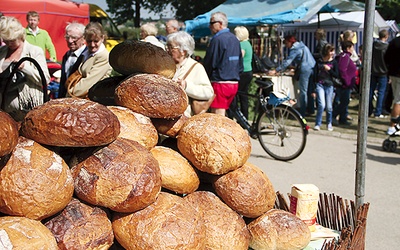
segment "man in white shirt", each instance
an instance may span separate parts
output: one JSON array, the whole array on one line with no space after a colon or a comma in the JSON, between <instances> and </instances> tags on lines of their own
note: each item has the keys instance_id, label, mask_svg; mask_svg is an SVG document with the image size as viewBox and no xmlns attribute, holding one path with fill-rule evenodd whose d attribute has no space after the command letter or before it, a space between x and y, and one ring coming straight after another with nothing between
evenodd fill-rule
<instances>
[{"instance_id":1,"label":"man in white shirt","mask_svg":"<svg viewBox=\"0 0 400 250\"><path fill-rule=\"evenodd\" d=\"M62 62L62 72L61 76L59 93L58 98L62 98L66 96L66 92L65 83L69 76L77 70L81 62L85 60L83 51L87 50L85 43L84 36L85 25L78 23L74 22L67 25L65 35L65 37L69 51L67 51L63 57Z\"/></svg>"}]
</instances>

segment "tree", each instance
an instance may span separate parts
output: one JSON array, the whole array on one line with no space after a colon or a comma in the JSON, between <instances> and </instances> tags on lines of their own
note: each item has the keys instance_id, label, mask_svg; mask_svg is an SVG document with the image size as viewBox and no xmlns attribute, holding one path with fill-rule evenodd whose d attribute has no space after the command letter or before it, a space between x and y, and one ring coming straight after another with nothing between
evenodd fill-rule
<instances>
[{"instance_id":1,"label":"tree","mask_svg":"<svg viewBox=\"0 0 400 250\"><path fill-rule=\"evenodd\" d=\"M200 1L196 0L106 0L108 7L107 11L113 15L113 18L117 24L123 24L130 20L134 22L135 27L140 27L140 12L141 8L149 10L153 13L159 13L165 10L168 6L172 6L176 11L175 19L183 20L187 20L192 19L198 15L209 11L220 4L226 1L224 0L204 0Z\"/></svg>"},{"instance_id":2,"label":"tree","mask_svg":"<svg viewBox=\"0 0 400 250\"><path fill-rule=\"evenodd\" d=\"M387 20L394 20L398 23L400 23L400 2L397 0L376 0L376 8L384 19ZM358 2L366 3L365 2L365 0L358 0Z\"/></svg>"}]
</instances>

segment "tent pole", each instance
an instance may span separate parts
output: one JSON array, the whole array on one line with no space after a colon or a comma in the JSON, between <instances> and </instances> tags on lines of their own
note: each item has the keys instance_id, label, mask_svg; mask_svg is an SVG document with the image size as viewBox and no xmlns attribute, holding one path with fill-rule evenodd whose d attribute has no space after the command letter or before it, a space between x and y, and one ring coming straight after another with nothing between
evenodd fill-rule
<instances>
[{"instance_id":1,"label":"tent pole","mask_svg":"<svg viewBox=\"0 0 400 250\"><path fill-rule=\"evenodd\" d=\"M365 5L364 29L363 36L363 43L362 66L363 68L361 78L361 90L359 109L358 134L357 135L357 151L355 185L355 191L356 209L363 205L365 193L365 173L366 165L365 163L366 157L368 124L368 110L369 104L370 82L370 72L372 61L372 51L373 35L375 11L376 0L366 0Z\"/></svg>"}]
</instances>

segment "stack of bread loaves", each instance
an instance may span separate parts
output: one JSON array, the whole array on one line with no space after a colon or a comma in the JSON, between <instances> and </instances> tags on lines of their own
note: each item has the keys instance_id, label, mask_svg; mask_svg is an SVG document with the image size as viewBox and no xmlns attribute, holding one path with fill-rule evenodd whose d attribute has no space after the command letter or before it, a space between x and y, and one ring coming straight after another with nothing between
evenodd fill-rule
<instances>
[{"instance_id":1,"label":"stack of bread loaves","mask_svg":"<svg viewBox=\"0 0 400 250\"><path fill-rule=\"evenodd\" d=\"M189 101L184 90L171 79L175 72L175 63L167 52L149 43L127 41L116 46L110 53L109 61L115 71L123 75L100 83L89 94L90 100L70 98L55 99L35 108L27 114L20 127L5 113L0 112L0 121L4 125L0 130L0 158L4 161L0 171L0 212L5 214L0 219L0 248L11 249L129 249L254 249L296 250L304 248L310 240L310 232L302 220L283 211L274 209L275 191L268 177L256 166L248 162L251 151L250 137L236 122L226 117L208 113L187 117L183 115Z\"/></svg>"}]
</instances>

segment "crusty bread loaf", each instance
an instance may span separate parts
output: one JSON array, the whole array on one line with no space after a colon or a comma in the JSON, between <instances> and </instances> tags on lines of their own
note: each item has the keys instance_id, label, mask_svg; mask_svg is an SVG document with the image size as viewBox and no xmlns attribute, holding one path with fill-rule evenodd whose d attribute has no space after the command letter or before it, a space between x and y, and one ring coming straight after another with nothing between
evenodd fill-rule
<instances>
[{"instance_id":1,"label":"crusty bread loaf","mask_svg":"<svg viewBox=\"0 0 400 250\"><path fill-rule=\"evenodd\" d=\"M135 141L118 137L114 142L105 147L99 149L91 155L87 157L86 152L76 156L76 161L71 162L71 169L74 180L75 192L76 196L82 200L94 205L104 206L114 211L127 213L136 211L144 208L155 201L161 189L161 173L157 161L152 155L149 150Z\"/></svg>"},{"instance_id":2,"label":"crusty bread loaf","mask_svg":"<svg viewBox=\"0 0 400 250\"><path fill-rule=\"evenodd\" d=\"M164 50L150 43L146 42L130 40L127 40L118 44L110 51L109 58L109 62L115 71L127 76L136 73L142 73L159 74L171 79L174 75L176 70L176 64L170 55Z\"/></svg>"},{"instance_id":3,"label":"crusty bread loaf","mask_svg":"<svg viewBox=\"0 0 400 250\"><path fill-rule=\"evenodd\" d=\"M61 213L47 221L44 225L52 232L56 239L59 249L99 249L97 250L105 249L109 249L113 243L114 237L111 222L106 212L102 209L98 207L88 205L81 202L74 197L67 206Z\"/></svg>"},{"instance_id":4,"label":"crusty bread loaf","mask_svg":"<svg viewBox=\"0 0 400 250\"><path fill-rule=\"evenodd\" d=\"M154 203L143 209L134 213L128 214L121 214L115 213L112 224L115 236L119 243L126 249L148 249L159 250L182 249L204 249L205 237L204 225L201 218L201 214L196 211L186 200L176 195L163 192L162 191Z\"/></svg>"},{"instance_id":5,"label":"crusty bread loaf","mask_svg":"<svg viewBox=\"0 0 400 250\"><path fill-rule=\"evenodd\" d=\"M256 166L248 162L246 162L242 167L223 175L217 177L213 184L215 190L220 198L229 206L234 210L245 217L254 218L258 217L274 207L276 196L275 191L268 177Z\"/></svg>"},{"instance_id":6,"label":"crusty bread loaf","mask_svg":"<svg viewBox=\"0 0 400 250\"><path fill-rule=\"evenodd\" d=\"M65 147L82 147L99 146L108 144L115 140L120 132L120 125L117 117L105 106L89 100L74 98L63 98L59 99L54 99L28 112L22 123L21 131L24 136L46 145Z\"/></svg>"},{"instance_id":7,"label":"crusty bread loaf","mask_svg":"<svg viewBox=\"0 0 400 250\"><path fill-rule=\"evenodd\" d=\"M212 174L220 175L236 169L242 166L250 156L251 150L251 145L250 138L245 130L240 127L236 122L226 117L220 115L209 113L205 113L190 117L180 131L177 137L178 141L178 147L182 155L186 157L198 170Z\"/></svg>"},{"instance_id":8,"label":"crusty bread loaf","mask_svg":"<svg viewBox=\"0 0 400 250\"><path fill-rule=\"evenodd\" d=\"M248 224L248 227L252 237L251 238L250 247L255 250L264 249L287 250L297 250L305 248L309 244L311 237L311 233L307 225L300 219L287 211L275 209L272 209L267 212Z\"/></svg>"},{"instance_id":9,"label":"crusty bread loaf","mask_svg":"<svg viewBox=\"0 0 400 250\"><path fill-rule=\"evenodd\" d=\"M108 106L109 109L117 116L120 123L120 132L119 137L133 140L138 142L142 145L149 149L153 148L157 144L158 140L158 135L157 131L155 127L149 118L141 114L134 112L127 108L119 106Z\"/></svg>"},{"instance_id":10,"label":"crusty bread loaf","mask_svg":"<svg viewBox=\"0 0 400 250\"><path fill-rule=\"evenodd\" d=\"M205 249L214 249L225 250L223 249L247 250L249 246L250 236L249 232L243 218L224 203L213 193L205 191L197 191L184 197L185 200L189 201L196 209L198 213L202 214L203 224L204 222L206 236Z\"/></svg>"},{"instance_id":11,"label":"crusty bread loaf","mask_svg":"<svg viewBox=\"0 0 400 250\"><path fill-rule=\"evenodd\" d=\"M161 119L163 118L157 119L155 118L151 119L152 122L159 133L170 137L176 137L183 125L188 119L188 117L183 114L177 118L173 119Z\"/></svg>"},{"instance_id":12,"label":"crusty bread loaf","mask_svg":"<svg viewBox=\"0 0 400 250\"><path fill-rule=\"evenodd\" d=\"M48 228L47 228L39 221L23 217L5 216L0 218L0 249L8 250L9 249L26 249L24 250L33 249L31 250L41 249L56 250L58 249L57 244L55 238Z\"/></svg>"},{"instance_id":13,"label":"crusty bread loaf","mask_svg":"<svg viewBox=\"0 0 400 250\"><path fill-rule=\"evenodd\" d=\"M194 169L186 159L180 154L172 149L165 147L157 146L151 150L151 152L158 162L160 167L162 180L162 187L179 194L186 194L194 192L198 188L200 181Z\"/></svg>"},{"instance_id":14,"label":"crusty bread loaf","mask_svg":"<svg viewBox=\"0 0 400 250\"><path fill-rule=\"evenodd\" d=\"M115 105L115 102L114 95L116 87L127 77L125 76L112 76L99 81L90 88L88 92L88 98L93 101L104 105L109 106Z\"/></svg>"},{"instance_id":15,"label":"crusty bread loaf","mask_svg":"<svg viewBox=\"0 0 400 250\"><path fill-rule=\"evenodd\" d=\"M121 82L121 84L116 88L115 95L116 104L122 106L129 108L135 112L140 113L151 118L161 118L170 119L178 117L184 113L188 105L188 98L184 90L172 80L156 74L139 74L137 75L133 75Z\"/></svg>"},{"instance_id":16,"label":"crusty bread loaf","mask_svg":"<svg viewBox=\"0 0 400 250\"><path fill-rule=\"evenodd\" d=\"M62 158L54 152L29 139L20 136L18 143L10 158L7 163L0 172L0 211L8 215L23 216L33 219L41 220L50 216L62 210L70 201L72 197L74 189L72 176L69 168Z\"/></svg>"},{"instance_id":17,"label":"crusty bread loaf","mask_svg":"<svg viewBox=\"0 0 400 250\"><path fill-rule=\"evenodd\" d=\"M0 110L0 125L1 123L0 130L0 158L3 156L10 154L17 144L19 135L17 122L7 113Z\"/></svg>"}]
</instances>

